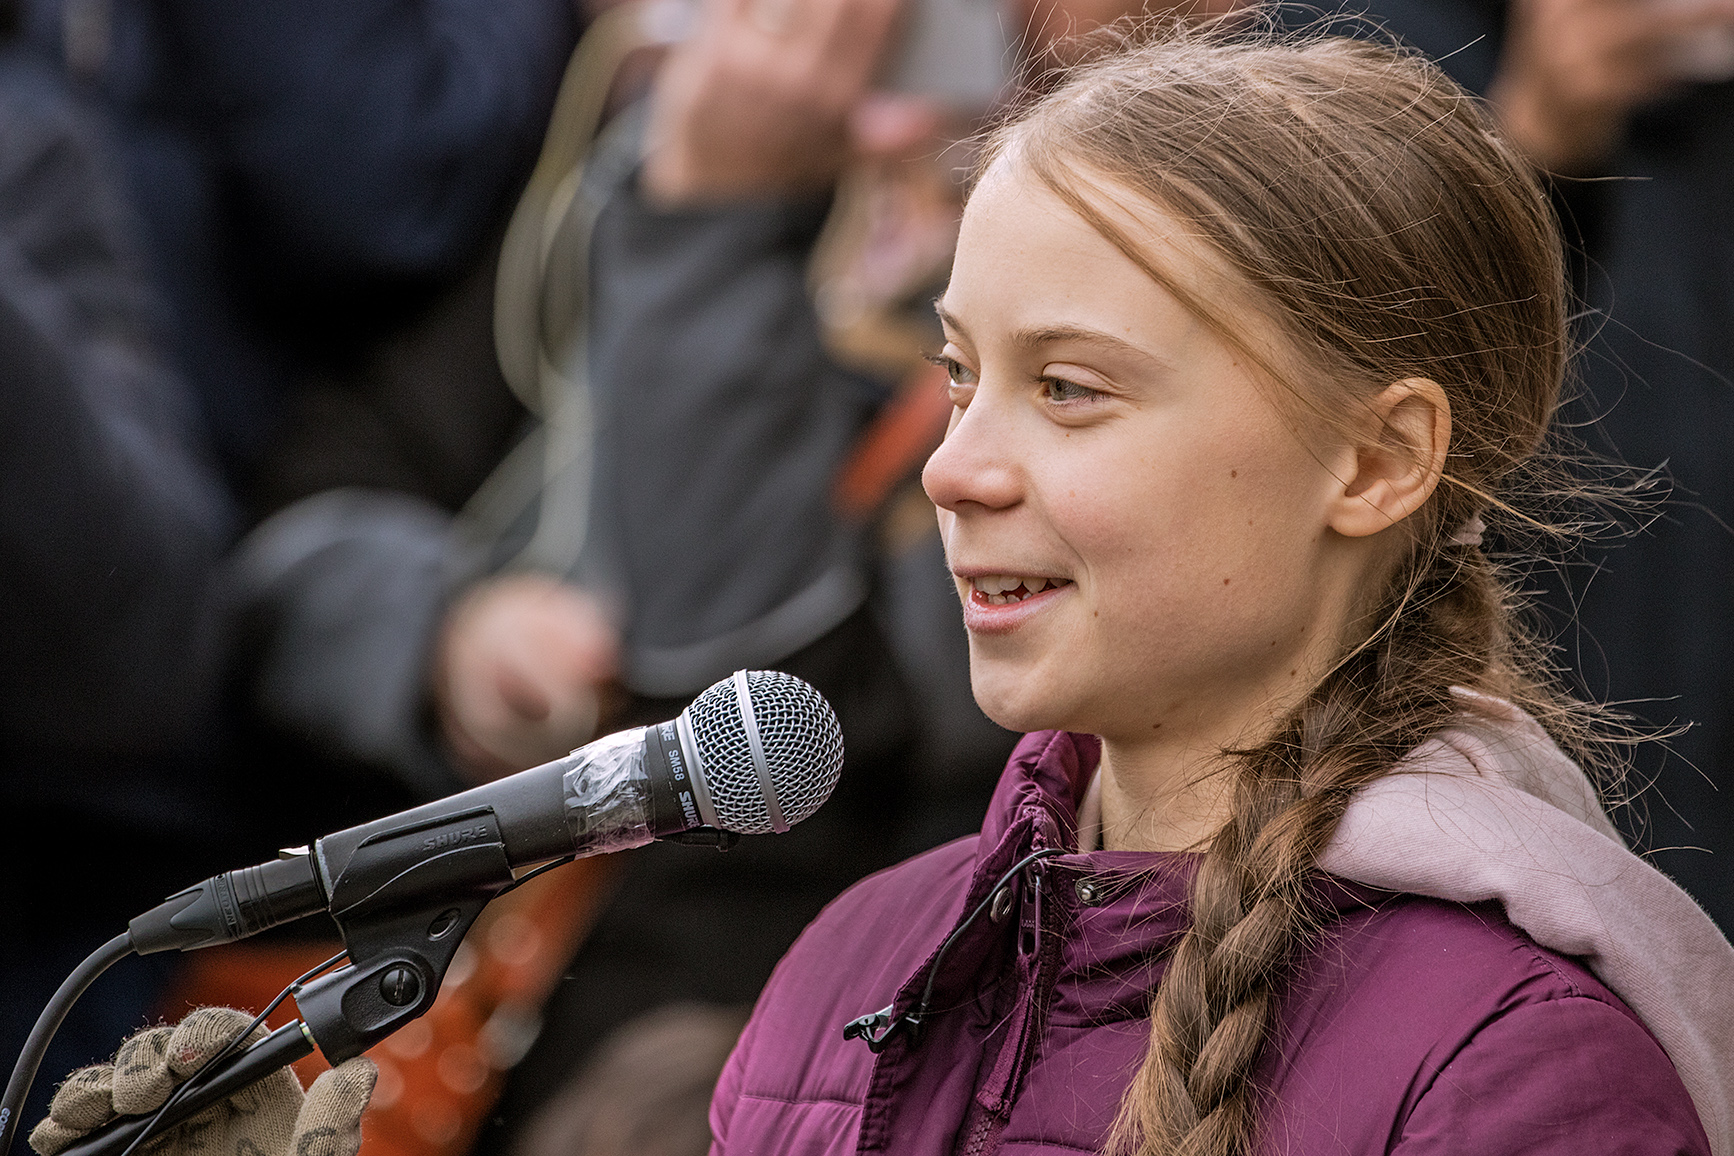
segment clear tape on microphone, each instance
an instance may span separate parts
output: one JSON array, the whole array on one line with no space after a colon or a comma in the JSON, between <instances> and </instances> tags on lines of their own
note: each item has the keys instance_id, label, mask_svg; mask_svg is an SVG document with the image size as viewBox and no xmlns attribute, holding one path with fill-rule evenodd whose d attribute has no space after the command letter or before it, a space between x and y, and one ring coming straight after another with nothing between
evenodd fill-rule
<instances>
[{"instance_id":1,"label":"clear tape on microphone","mask_svg":"<svg viewBox=\"0 0 1734 1156\"><path fill-rule=\"evenodd\" d=\"M562 784L566 821L576 843L585 855L614 852L642 846L653 841L651 789L646 772L644 752L647 728L641 727L623 731L592 743L571 755L572 766L563 773Z\"/></svg>"}]
</instances>

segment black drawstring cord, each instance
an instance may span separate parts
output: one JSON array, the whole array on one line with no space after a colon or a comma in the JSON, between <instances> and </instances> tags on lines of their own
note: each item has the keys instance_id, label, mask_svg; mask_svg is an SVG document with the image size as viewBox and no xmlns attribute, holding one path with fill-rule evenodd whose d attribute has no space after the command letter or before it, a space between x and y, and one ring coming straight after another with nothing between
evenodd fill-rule
<instances>
[{"instance_id":1,"label":"black drawstring cord","mask_svg":"<svg viewBox=\"0 0 1734 1156\"><path fill-rule=\"evenodd\" d=\"M906 1029L910 1035L912 1045L918 1043L923 1022L929 1007L937 974L945 956L956 942L989 907L996 895L1021 871L1035 861L1067 853L1065 848L1046 848L1029 853L1007 870L963 922L943 942L929 967L922 996L914 1010L899 1017L893 1015L895 1004L851 1021L843 1027L843 1036L847 1040L862 1038L874 1055L882 1052L897 1032Z\"/></svg>"}]
</instances>

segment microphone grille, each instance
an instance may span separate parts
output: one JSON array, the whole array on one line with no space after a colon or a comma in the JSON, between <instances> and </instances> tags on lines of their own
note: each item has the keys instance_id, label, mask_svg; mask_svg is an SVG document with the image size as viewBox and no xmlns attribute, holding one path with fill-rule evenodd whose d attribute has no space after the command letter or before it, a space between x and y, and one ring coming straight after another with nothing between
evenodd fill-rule
<instances>
[{"instance_id":1,"label":"microphone grille","mask_svg":"<svg viewBox=\"0 0 1734 1156\"><path fill-rule=\"evenodd\" d=\"M763 834L779 829L776 820L780 814L783 828L806 819L828 799L841 774L844 752L841 730L830 704L814 687L798 677L777 671L751 671L715 683L686 708L700 771L721 828L741 834ZM752 743L736 689L736 679L744 679L774 803L753 757Z\"/></svg>"}]
</instances>

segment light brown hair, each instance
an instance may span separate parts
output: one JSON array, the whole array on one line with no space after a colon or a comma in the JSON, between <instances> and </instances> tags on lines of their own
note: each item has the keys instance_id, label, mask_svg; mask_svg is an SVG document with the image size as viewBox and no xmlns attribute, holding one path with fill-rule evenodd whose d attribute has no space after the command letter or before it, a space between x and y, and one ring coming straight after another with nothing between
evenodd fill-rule
<instances>
[{"instance_id":1,"label":"light brown hair","mask_svg":"<svg viewBox=\"0 0 1734 1156\"><path fill-rule=\"evenodd\" d=\"M1192 919L1154 996L1149 1050L1126 1095L1110 1147L1121 1152L1229 1156L1252 1148L1259 1120L1251 1073L1265 1045L1281 977L1317 927L1313 870L1354 790L1376 779L1465 708L1451 690L1461 686L1515 702L1535 715L1577 756L1595 753L1598 712L1554 690L1545 654L1523 630L1511 575L1460 531L1478 517L1509 526L1524 520L1510 490L1546 437L1569 359L1566 276L1550 202L1523 157L1502 138L1484 106L1426 60L1377 43L1317 35L1295 38L1231 27L1202 31L1173 23L1076 66L987 137L978 173L1001 161L1043 183L1194 312L1257 360L1301 415L1327 428L1396 380L1427 377L1443 386L1451 406L1452 436L1445 478L1425 506L1401 525L1407 541L1381 590L1371 592L1366 636L1258 748L1232 752L1233 816L1207 846L1191 889ZM1273 360L1247 339L1229 303L1186 290L1127 230L1121 205L1143 199L1217 255L1258 302L1292 356Z\"/></svg>"}]
</instances>

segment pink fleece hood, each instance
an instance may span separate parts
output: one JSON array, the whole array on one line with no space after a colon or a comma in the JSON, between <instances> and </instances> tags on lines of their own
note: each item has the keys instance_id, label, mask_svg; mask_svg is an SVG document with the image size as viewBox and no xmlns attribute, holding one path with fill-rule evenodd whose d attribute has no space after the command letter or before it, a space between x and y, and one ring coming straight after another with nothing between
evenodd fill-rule
<instances>
[{"instance_id":1,"label":"pink fleece hood","mask_svg":"<svg viewBox=\"0 0 1734 1156\"><path fill-rule=\"evenodd\" d=\"M1693 1101L1716 1156L1734 1156L1734 948L1700 907L1680 888L1625 847L1582 771L1530 716L1503 701L1459 689L1466 708L1459 721L1414 751L1397 771L1357 793L1320 862L1324 870L1357 883L1463 903L1497 900L1513 923L1546 948L1580 958L1640 1017L1671 1058Z\"/></svg>"}]
</instances>

